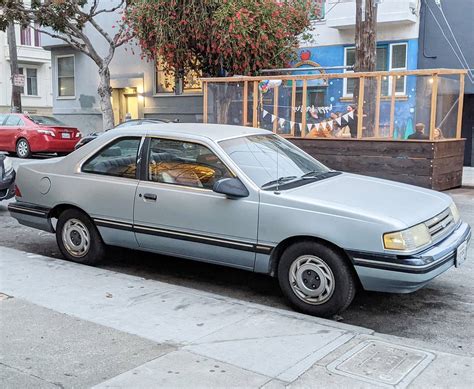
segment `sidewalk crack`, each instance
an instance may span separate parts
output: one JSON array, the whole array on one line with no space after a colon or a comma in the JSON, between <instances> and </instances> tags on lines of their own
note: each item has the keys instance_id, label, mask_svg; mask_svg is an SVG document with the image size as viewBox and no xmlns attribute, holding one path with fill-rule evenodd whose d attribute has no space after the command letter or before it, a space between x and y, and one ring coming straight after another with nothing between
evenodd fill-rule
<instances>
[{"instance_id":1,"label":"sidewalk crack","mask_svg":"<svg viewBox=\"0 0 474 389\"><path fill-rule=\"evenodd\" d=\"M16 371L34 378L41 380L41 381L49 383L62 389L64 389L64 386L61 384L57 382L53 382L36 375L16 367L0 362L0 365Z\"/></svg>"}]
</instances>

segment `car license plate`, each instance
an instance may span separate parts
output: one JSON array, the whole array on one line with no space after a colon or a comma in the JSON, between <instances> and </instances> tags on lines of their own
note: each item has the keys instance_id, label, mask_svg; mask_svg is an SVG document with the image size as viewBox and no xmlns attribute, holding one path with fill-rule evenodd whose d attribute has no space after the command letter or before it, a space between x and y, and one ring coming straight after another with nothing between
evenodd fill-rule
<instances>
[{"instance_id":1,"label":"car license plate","mask_svg":"<svg viewBox=\"0 0 474 389\"><path fill-rule=\"evenodd\" d=\"M71 134L69 133L62 133L62 138L65 139L69 139L71 138Z\"/></svg>"},{"instance_id":2,"label":"car license plate","mask_svg":"<svg viewBox=\"0 0 474 389\"><path fill-rule=\"evenodd\" d=\"M456 253L455 266L458 267L467 259L467 251L468 243L469 242L465 241L458 247Z\"/></svg>"}]
</instances>

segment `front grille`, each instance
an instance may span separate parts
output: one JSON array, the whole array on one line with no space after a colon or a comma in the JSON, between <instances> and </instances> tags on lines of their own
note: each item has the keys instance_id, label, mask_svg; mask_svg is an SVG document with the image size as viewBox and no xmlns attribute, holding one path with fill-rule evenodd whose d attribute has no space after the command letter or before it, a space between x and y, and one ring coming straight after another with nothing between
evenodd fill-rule
<instances>
[{"instance_id":1,"label":"front grille","mask_svg":"<svg viewBox=\"0 0 474 389\"><path fill-rule=\"evenodd\" d=\"M433 218L424 223L428 227L432 240L432 241L436 241L440 239L448 234L453 230L455 226L455 222L452 214L449 208L447 209Z\"/></svg>"}]
</instances>

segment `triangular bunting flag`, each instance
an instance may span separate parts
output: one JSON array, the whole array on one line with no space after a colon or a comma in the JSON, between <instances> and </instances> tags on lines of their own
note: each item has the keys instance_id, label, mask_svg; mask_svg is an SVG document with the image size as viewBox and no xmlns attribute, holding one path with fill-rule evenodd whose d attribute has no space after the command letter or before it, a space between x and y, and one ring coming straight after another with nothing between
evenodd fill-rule
<instances>
[{"instance_id":1,"label":"triangular bunting flag","mask_svg":"<svg viewBox=\"0 0 474 389\"><path fill-rule=\"evenodd\" d=\"M333 128L333 121L328 121L327 123L332 131Z\"/></svg>"},{"instance_id":2,"label":"triangular bunting flag","mask_svg":"<svg viewBox=\"0 0 474 389\"><path fill-rule=\"evenodd\" d=\"M337 117L339 118L336 118L336 121L340 127L341 123L341 117Z\"/></svg>"},{"instance_id":3,"label":"triangular bunting flag","mask_svg":"<svg viewBox=\"0 0 474 389\"><path fill-rule=\"evenodd\" d=\"M325 121L324 121L320 123L322 125L323 129L326 129L327 122Z\"/></svg>"},{"instance_id":4,"label":"triangular bunting flag","mask_svg":"<svg viewBox=\"0 0 474 389\"><path fill-rule=\"evenodd\" d=\"M295 130L301 130L301 124L297 122L293 123L295 124Z\"/></svg>"},{"instance_id":5,"label":"triangular bunting flag","mask_svg":"<svg viewBox=\"0 0 474 389\"><path fill-rule=\"evenodd\" d=\"M308 132L312 130L311 129L313 125L314 124L307 124Z\"/></svg>"},{"instance_id":6,"label":"triangular bunting flag","mask_svg":"<svg viewBox=\"0 0 474 389\"><path fill-rule=\"evenodd\" d=\"M348 120L349 114L346 114L342 115L342 117L346 122Z\"/></svg>"},{"instance_id":7,"label":"triangular bunting flag","mask_svg":"<svg viewBox=\"0 0 474 389\"><path fill-rule=\"evenodd\" d=\"M263 110L263 118L265 118L265 116L269 114L269 112L265 110Z\"/></svg>"},{"instance_id":8,"label":"triangular bunting flag","mask_svg":"<svg viewBox=\"0 0 474 389\"><path fill-rule=\"evenodd\" d=\"M353 111L349 111L347 115L352 119L354 118L354 112Z\"/></svg>"},{"instance_id":9,"label":"triangular bunting flag","mask_svg":"<svg viewBox=\"0 0 474 389\"><path fill-rule=\"evenodd\" d=\"M271 121L274 122L276 118L277 120L277 117L276 116L272 114L271 117Z\"/></svg>"},{"instance_id":10,"label":"triangular bunting flag","mask_svg":"<svg viewBox=\"0 0 474 389\"><path fill-rule=\"evenodd\" d=\"M295 124L295 122L289 121L290 125L290 128L293 128Z\"/></svg>"},{"instance_id":11,"label":"triangular bunting flag","mask_svg":"<svg viewBox=\"0 0 474 389\"><path fill-rule=\"evenodd\" d=\"M285 123L285 119L281 118L280 117L279 122L280 127L283 127Z\"/></svg>"}]
</instances>

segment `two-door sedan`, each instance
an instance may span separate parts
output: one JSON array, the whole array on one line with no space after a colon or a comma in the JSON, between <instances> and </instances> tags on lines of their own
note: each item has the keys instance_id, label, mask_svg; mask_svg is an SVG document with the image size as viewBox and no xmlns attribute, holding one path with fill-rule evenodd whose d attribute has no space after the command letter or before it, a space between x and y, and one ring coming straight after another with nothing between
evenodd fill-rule
<instances>
[{"instance_id":1,"label":"two-door sedan","mask_svg":"<svg viewBox=\"0 0 474 389\"><path fill-rule=\"evenodd\" d=\"M460 217L455 205L448 195L413 186L331 170L286 140L265 130L235 126L173 123L145 125L108 132L64 158L21 165L17 173L16 202L9 205L10 214L22 224L55 233L60 250L66 259L85 264L95 264L103 258L107 245L119 246L230 266L276 276L285 295L298 310L314 315L329 316L342 311L350 304L358 287L374 291L405 293L414 291L453 266L460 266L466 257L472 230Z\"/></svg>"}]
</instances>

